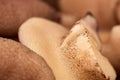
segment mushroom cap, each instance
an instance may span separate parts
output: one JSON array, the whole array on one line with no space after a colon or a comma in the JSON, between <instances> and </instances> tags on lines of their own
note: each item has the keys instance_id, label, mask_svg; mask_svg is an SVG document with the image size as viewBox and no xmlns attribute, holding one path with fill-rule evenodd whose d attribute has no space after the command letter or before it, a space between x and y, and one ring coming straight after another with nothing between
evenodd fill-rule
<instances>
[{"instance_id":1,"label":"mushroom cap","mask_svg":"<svg viewBox=\"0 0 120 80\"><path fill-rule=\"evenodd\" d=\"M1 9L0 14L0 36L7 37L13 37L17 35L18 31L18 29L23 22L32 17L41 17L56 21L57 21L58 17L55 12L54 9L49 6L45 3L41 1L35 0L0 0L0 11Z\"/></svg>"},{"instance_id":2,"label":"mushroom cap","mask_svg":"<svg viewBox=\"0 0 120 80\"><path fill-rule=\"evenodd\" d=\"M0 79L3 80L55 80L54 76L51 70L43 58L27 48L21 44L12 40L3 38L0 38Z\"/></svg>"}]
</instances>

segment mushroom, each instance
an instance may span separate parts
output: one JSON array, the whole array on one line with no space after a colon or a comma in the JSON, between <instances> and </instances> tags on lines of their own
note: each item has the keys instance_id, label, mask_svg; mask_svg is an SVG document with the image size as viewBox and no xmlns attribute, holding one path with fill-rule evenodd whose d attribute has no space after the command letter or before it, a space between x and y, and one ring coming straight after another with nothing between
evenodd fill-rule
<instances>
[{"instance_id":1,"label":"mushroom","mask_svg":"<svg viewBox=\"0 0 120 80\"><path fill-rule=\"evenodd\" d=\"M118 0L90 0L92 1L84 0L59 0L59 6L62 12L72 14L80 18L84 16L88 13L89 13L89 12L93 14L97 20L99 24L100 29L110 29L113 25L117 24L116 17L115 18L115 13L116 5Z\"/></svg>"},{"instance_id":2,"label":"mushroom","mask_svg":"<svg viewBox=\"0 0 120 80\"><path fill-rule=\"evenodd\" d=\"M0 80L55 80L55 78L52 72L52 71L44 59L40 56L26 47L19 43L15 41L9 39L3 38L0 37Z\"/></svg>"},{"instance_id":3,"label":"mushroom","mask_svg":"<svg viewBox=\"0 0 120 80\"><path fill-rule=\"evenodd\" d=\"M101 44L97 35L96 34L95 30L91 29L97 24L95 19L91 17L88 16L82 19L83 20L78 21L70 31L66 30L63 26L57 24L51 21L40 18L34 18L30 19L23 24L22 25L19 30L19 38L20 42L43 57L51 68L52 69L55 76L56 80L115 80L116 76L116 74L112 66L106 58L102 56L100 51L101 49Z\"/></svg>"},{"instance_id":4,"label":"mushroom","mask_svg":"<svg viewBox=\"0 0 120 80\"><path fill-rule=\"evenodd\" d=\"M45 3L41 1L35 0L0 0L0 11L1 9L0 16L0 36L7 37L13 37L17 36L18 30L18 29L23 22L32 17L41 17L56 21L57 21L58 17L55 11L55 10L50 7Z\"/></svg>"}]
</instances>

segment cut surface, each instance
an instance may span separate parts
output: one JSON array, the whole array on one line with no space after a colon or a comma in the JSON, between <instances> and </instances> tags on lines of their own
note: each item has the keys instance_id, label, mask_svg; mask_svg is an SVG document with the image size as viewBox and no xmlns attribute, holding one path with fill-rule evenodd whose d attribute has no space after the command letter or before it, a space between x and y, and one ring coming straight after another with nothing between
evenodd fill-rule
<instances>
[{"instance_id":1,"label":"cut surface","mask_svg":"<svg viewBox=\"0 0 120 80\"><path fill-rule=\"evenodd\" d=\"M93 42L96 46L98 49L99 50L101 50L101 46L102 46L98 36L97 33L97 29L98 27L96 19L92 16L88 15L76 23L81 24L81 22L86 29L87 27L87 29L91 34L89 35L93 38L91 38ZM77 28L72 28L78 30L79 31L79 28L81 27L74 26ZM78 32L78 33L79 33L79 32Z\"/></svg>"},{"instance_id":2,"label":"cut surface","mask_svg":"<svg viewBox=\"0 0 120 80\"><path fill-rule=\"evenodd\" d=\"M75 75L77 79L74 80L115 80L116 75L114 70L108 60L101 55L96 46L93 42L94 42L96 41L92 41L91 33L87 30L87 28L83 27L86 25L82 24L82 25L77 24L74 28L73 29L67 38L66 38L61 47L62 51L63 49L63 55L66 57L64 57L66 65L68 65L70 68L69 69L71 73L73 73L74 77ZM79 27L76 29L74 29L75 27ZM85 77L87 76L91 77L92 78Z\"/></svg>"}]
</instances>

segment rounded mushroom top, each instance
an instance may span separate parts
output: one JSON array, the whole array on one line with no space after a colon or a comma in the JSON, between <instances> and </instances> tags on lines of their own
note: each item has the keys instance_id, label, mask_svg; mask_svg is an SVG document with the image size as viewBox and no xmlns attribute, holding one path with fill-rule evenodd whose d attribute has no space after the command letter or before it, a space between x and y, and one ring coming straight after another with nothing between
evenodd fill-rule
<instances>
[{"instance_id":1,"label":"rounded mushroom top","mask_svg":"<svg viewBox=\"0 0 120 80\"><path fill-rule=\"evenodd\" d=\"M6 36L9 37L13 37L17 35L18 31L18 29L23 22L32 17L41 17L56 21L58 20L58 15L57 15L55 10L47 4L42 1L36 0L0 0L0 11L1 9L0 14L0 35L4 37Z\"/></svg>"},{"instance_id":2,"label":"rounded mushroom top","mask_svg":"<svg viewBox=\"0 0 120 80\"><path fill-rule=\"evenodd\" d=\"M0 38L0 79L3 80L9 80L7 79L12 80L55 80L51 70L48 66L47 64L42 57L41 57L32 51L22 45L21 44L14 41L8 39Z\"/></svg>"}]
</instances>

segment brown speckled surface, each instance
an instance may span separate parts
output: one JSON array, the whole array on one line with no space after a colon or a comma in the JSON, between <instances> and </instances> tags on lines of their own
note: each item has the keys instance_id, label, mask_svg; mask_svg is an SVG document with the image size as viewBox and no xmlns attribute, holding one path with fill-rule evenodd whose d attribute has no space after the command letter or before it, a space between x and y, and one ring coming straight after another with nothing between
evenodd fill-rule
<instances>
[{"instance_id":1,"label":"brown speckled surface","mask_svg":"<svg viewBox=\"0 0 120 80\"><path fill-rule=\"evenodd\" d=\"M16 42L11 40L0 38L0 80L55 80L53 75L50 69L46 63L43 59L44 58L42 58L35 53L30 50L19 43Z\"/></svg>"}]
</instances>

